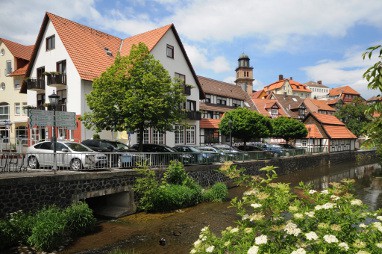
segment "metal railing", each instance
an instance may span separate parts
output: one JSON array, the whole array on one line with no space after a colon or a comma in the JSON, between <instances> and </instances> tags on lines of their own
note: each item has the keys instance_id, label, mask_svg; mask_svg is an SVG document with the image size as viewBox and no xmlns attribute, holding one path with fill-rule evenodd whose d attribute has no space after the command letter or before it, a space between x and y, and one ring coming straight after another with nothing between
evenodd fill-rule
<instances>
[{"instance_id":1,"label":"metal railing","mask_svg":"<svg viewBox=\"0 0 382 254\"><path fill-rule=\"evenodd\" d=\"M134 152L102 153L98 152L86 153L74 153L59 151L57 153L57 162L58 170L85 171L119 169L128 169L140 167L146 165L153 167L166 167L171 161L176 160L181 162L185 165L201 165L217 163L222 163L226 161L242 162L249 161L264 160L279 156L297 156L305 153L305 149L289 149L285 154L277 155L270 152L260 151L246 152L224 153L184 153L180 152L172 153L148 153ZM32 171L41 170L53 170L54 155L53 151L47 150L47 153L29 153L7 152L0 152L0 172L22 172L28 170Z\"/></svg>"}]
</instances>

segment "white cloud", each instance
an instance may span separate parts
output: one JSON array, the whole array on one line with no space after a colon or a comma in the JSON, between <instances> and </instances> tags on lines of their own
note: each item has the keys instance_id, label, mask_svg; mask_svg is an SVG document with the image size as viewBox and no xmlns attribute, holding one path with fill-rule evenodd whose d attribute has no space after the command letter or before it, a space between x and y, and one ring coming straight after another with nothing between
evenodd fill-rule
<instances>
[{"instance_id":1,"label":"white cloud","mask_svg":"<svg viewBox=\"0 0 382 254\"><path fill-rule=\"evenodd\" d=\"M216 73L220 73L228 71L232 69L229 64L226 58L222 56L219 56L211 57L206 49L200 48L192 45L186 44L184 44L185 49L190 60L195 69L202 69L211 70L215 72ZM208 59L213 59L211 60Z\"/></svg>"},{"instance_id":2,"label":"white cloud","mask_svg":"<svg viewBox=\"0 0 382 254\"><path fill-rule=\"evenodd\" d=\"M375 90L371 90L367 88L367 81L363 78L363 74L376 60L376 56L374 55L371 60L367 59L363 60L361 56L362 56L363 51L351 49L344 55L343 59L339 60L323 60L317 63L317 65L304 67L300 69L306 72L307 78L314 81L321 80L326 85L330 87L334 87L348 85L350 86L361 94L361 96L367 99L381 92Z\"/></svg>"}]
</instances>

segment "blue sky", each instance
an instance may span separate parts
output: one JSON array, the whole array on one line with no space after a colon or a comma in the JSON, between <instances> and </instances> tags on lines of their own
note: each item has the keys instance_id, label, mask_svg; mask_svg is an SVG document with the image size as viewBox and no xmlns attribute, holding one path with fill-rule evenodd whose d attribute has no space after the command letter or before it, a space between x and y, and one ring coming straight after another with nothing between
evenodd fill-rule
<instances>
[{"instance_id":1,"label":"blue sky","mask_svg":"<svg viewBox=\"0 0 382 254\"><path fill-rule=\"evenodd\" d=\"M277 80L280 73L301 83L320 80L329 87L349 85L358 91L366 100L380 91L368 90L366 81L362 77L363 72L377 60L362 60L362 52L371 45L382 44L382 0L240 0L117 0L52 0L48 1L36 0L18 0L2 1L0 12L0 36L24 44L34 43L46 11L123 38L143 32L171 23L175 25L197 74L222 81L233 82L238 57L242 52L248 55L254 68L255 88L256 90Z\"/></svg>"}]
</instances>

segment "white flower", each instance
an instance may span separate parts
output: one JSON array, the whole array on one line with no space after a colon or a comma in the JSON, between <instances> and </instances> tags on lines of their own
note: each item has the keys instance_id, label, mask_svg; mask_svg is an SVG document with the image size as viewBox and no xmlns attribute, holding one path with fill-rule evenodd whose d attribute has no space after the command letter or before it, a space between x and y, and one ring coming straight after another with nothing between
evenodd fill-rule
<instances>
[{"instance_id":1,"label":"white flower","mask_svg":"<svg viewBox=\"0 0 382 254\"><path fill-rule=\"evenodd\" d=\"M309 211L311 212L305 212L305 216L306 215L309 217L313 218L315 214L315 212L313 211Z\"/></svg>"},{"instance_id":2,"label":"white flower","mask_svg":"<svg viewBox=\"0 0 382 254\"><path fill-rule=\"evenodd\" d=\"M358 225L360 226L358 227L362 228L366 228L368 226L363 223L362 223Z\"/></svg>"},{"instance_id":3,"label":"white flower","mask_svg":"<svg viewBox=\"0 0 382 254\"><path fill-rule=\"evenodd\" d=\"M255 245L253 246L248 250L247 254L257 254L259 250L259 247Z\"/></svg>"},{"instance_id":4,"label":"white flower","mask_svg":"<svg viewBox=\"0 0 382 254\"><path fill-rule=\"evenodd\" d=\"M335 195L331 195L331 199L335 201L339 200L341 198Z\"/></svg>"},{"instance_id":5,"label":"white flower","mask_svg":"<svg viewBox=\"0 0 382 254\"><path fill-rule=\"evenodd\" d=\"M255 244L259 245L264 244L268 243L267 242L267 236L265 235L261 235L255 238Z\"/></svg>"},{"instance_id":6,"label":"white flower","mask_svg":"<svg viewBox=\"0 0 382 254\"><path fill-rule=\"evenodd\" d=\"M309 190L309 194L313 194L317 192L316 190Z\"/></svg>"},{"instance_id":7,"label":"white flower","mask_svg":"<svg viewBox=\"0 0 382 254\"><path fill-rule=\"evenodd\" d=\"M208 230L209 228L210 227L206 226L202 228L201 231L202 232L204 232Z\"/></svg>"},{"instance_id":8,"label":"white flower","mask_svg":"<svg viewBox=\"0 0 382 254\"><path fill-rule=\"evenodd\" d=\"M377 216L376 219L380 220L381 222L382 220L382 216Z\"/></svg>"},{"instance_id":9,"label":"white flower","mask_svg":"<svg viewBox=\"0 0 382 254\"><path fill-rule=\"evenodd\" d=\"M246 233L250 233L254 230L251 228L245 228L244 231Z\"/></svg>"},{"instance_id":10,"label":"white flower","mask_svg":"<svg viewBox=\"0 0 382 254\"><path fill-rule=\"evenodd\" d=\"M347 251L349 248L348 244L344 242L341 242L341 244L340 242L338 246L342 248Z\"/></svg>"},{"instance_id":11,"label":"white flower","mask_svg":"<svg viewBox=\"0 0 382 254\"><path fill-rule=\"evenodd\" d=\"M239 230L240 229L236 227L232 229L229 231L232 233L237 233Z\"/></svg>"},{"instance_id":12,"label":"white flower","mask_svg":"<svg viewBox=\"0 0 382 254\"><path fill-rule=\"evenodd\" d=\"M328 202L329 203L327 203L323 205L319 205L315 206L315 210L327 209L325 210L330 209L336 207L336 204Z\"/></svg>"},{"instance_id":13,"label":"white flower","mask_svg":"<svg viewBox=\"0 0 382 254\"><path fill-rule=\"evenodd\" d=\"M311 232L305 234L305 235L308 241L309 240L317 240L318 238L317 234L315 232L311 231Z\"/></svg>"},{"instance_id":14,"label":"white flower","mask_svg":"<svg viewBox=\"0 0 382 254\"><path fill-rule=\"evenodd\" d=\"M213 245L208 247L206 249L207 254L208 253L212 253L215 247Z\"/></svg>"},{"instance_id":15,"label":"white flower","mask_svg":"<svg viewBox=\"0 0 382 254\"><path fill-rule=\"evenodd\" d=\"M294 214L294 218L299 219L303 219L304 218L303 214L299 213L295 213L297 214Z\"/></svg>"},{"instance_id":16,"label":"white flower","mask_svg":"<svg viewBox=\"0 0 382 254\"><path fill-rule=\"evenodd\" d=\"M253 189L251 190L246 191L242 194L245 196L258 194L257 193L259 192L257 190Z\"/></svg>"},{"instance_id":17,"label":"white flower","mask_svg":"<svg viewBox=\"0 0 382 254\"><path fill-rule=\"evenodd\" d=\"M362 205L362 201L358 199L353 199L355 200L351 200L350 204L351 202L351 205L355 205L359 206Z\"/></svg>"},{"instance_id":18,"label":"white flower","mask_svg":"<svg viewBox=\"0 0 382 254\"><path fill-rule=\"evenodd\" d=\"M199 247L202 242L202 241L198 239L198 240L194 242L194 247Z\"/></svg>"},{"instance_id":19,"label":"white flower","mask_svg":"<svg viewBox=\"0 0 382 254\"><path fill-rule=\"evenodd\" d=\"M195 254L196 252L195 248L194 250L193 248L190 252L190 254Z\"/></svg>"},{"instance_id":20,"label":"white flower","mask_svg":"<svg viewBox=\"0 0 382 254\"><path fill-rule=\"evenodd\" d=\"M230 241L226 241L224 244L225 247L229 246L231 243Z\"/></svg>"},{"instance_id":21,"label":"white flower","mask_svg":"<svg viewBox=\"0 0 382 254\"><path fill-rule=\"evenodd\" d=\"M321 194L329 194L329 191L327 190L323 190L322 189Z\"/></svg>"},{"instance_id":22,"label":"white flower","mask_svg":"<svg viewBox=\"0 0 382 254\"><path fill-rule=\"evenodd\" d=\"M382 248L382 242L378 243L376 243L376 245L378 248Z\"/></svg>"},{"instance_id":23,"label":"white flower","mask_svg":"<svg viewBox=\"0 0 382 254\"><path fill-rule=\"evenodd\" d=\"M289 221L285 226L284 228L284 232L285 230L287 234L297 236L301 233L301 229L298 228L297 225Z\"/></svg>"},{"instance_id":24,"label":"white flower","mask_svg":"<svg viewBox=\"0 0 382 254\"><path fill-rule=\"evenodd\" d=\"M292 254L306 254L306 251L302 248L300 248L296 250L291 253Z\"/></svg>"},{"instance_id":25,"label":"white flower","mask_svg":"<svg viewBox=\"0 0 382 254\"><path fill-rule=\"evenodd\" d=\"M370 253L366 251L361 250L356 253L357 254L370 254Z\"/></svg>"},{"instance_id":26,"label":"white flower","mask_svg":"<svg viewBox=\"0 0 382 254\"><path fill-rule=\"evenodd\" d=\"M296 212L300 209L296 206L289 206L288 210L289 208L289 211L294 212Z\"/></svg>"},{"instance_id":27,"label":"white flower","mask_svg":"<svg viewBox=\"0 0 382 254\"><path fill-rule=\"evenodd\" d=\"M256 204L251 204L251 205L254 209L258 208L262 206L261 204L255 203Z\"/></svg>"},{"instance_id":28,"label":"white flower","mask_svg":"<svg viewBox=\"0 0 382 254\"><path fill-rule=\"evenodd\" d=\"M248 214L244 214L242 217L242 220L245 220L249 218L249 215Z\"/></svg>"},{"instance_id":29,"label":"white flower","mask_svg":"<svg viewBox=\"0 0 382 254\"><path fill-rule=\"evenodd\" d=\"M338 238L337 240L336 236L332 235L326 235L323 237L326 242L329 243L334 243L338 242Z\"/></svg>"}]
</instances>

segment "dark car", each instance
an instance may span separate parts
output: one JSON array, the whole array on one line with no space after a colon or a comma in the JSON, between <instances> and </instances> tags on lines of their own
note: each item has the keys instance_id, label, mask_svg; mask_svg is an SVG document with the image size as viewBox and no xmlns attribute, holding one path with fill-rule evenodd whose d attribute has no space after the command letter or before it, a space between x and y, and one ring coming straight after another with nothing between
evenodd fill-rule
<instances>
[{"instance_id":1,"label":"dark car","mask_svg":"<svg viewBox=\"0 0 382 254\"><path fill-rule=\"evenodd\" d=\"M104 139L90 139L80 142L95 151L102 152L108 155L111 166L116 166L120 168L125 167L132 167L142 160L141 155L137 154L135 149L130 149L127 145L117 141L108 140Z\"/></svg>"},{"instance_id":2,"label":"dark car","mask_svg":"<svg viewBox=\"0 0 382 254\"><path fill-rule=\"evenodd\" d=\"M175 146L174 145L173 149L186 155L191 155L189 163L192 164L196 164L194 163L200 164L205 163L209 163L213 162L214 159L212 154L208 152L203 151L198 148L194 146L181 145Z\"/></svg>"},{"instance_id":3,"label":"dark car","mask_svg":"<svg viewBox=\"0 0 382 254\"><path fill-rule=\"evenodd\" d=\"M248 159L248 153L241 151L234 147L224 144L217 144L212 146L222 152L222 156L224 159L224 161L237 160L243 160Z\"/></svg>"},{"instance_id":4,"label":"dark car","mask_svg":"<svg viewBox=\"0 0 382 254\"><path fill-rule=\"evenodd\" d=\"M241 151L262 151L264 150L259 147L254 145L240 145L235 147L237 148L237 149Z\"/></svg>"},{"instance_id":5,"label":"dark car","mask_svg":"<svg viewBox=\"0 0 382 254\"><path fill-rule=\"evenodd\" d=\"M285 149L295 149L297 148L292 145L288 144L280 144L282 143L278 144L280 146L284 148Z\"/></svg>"}]
</instances>

